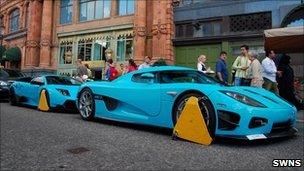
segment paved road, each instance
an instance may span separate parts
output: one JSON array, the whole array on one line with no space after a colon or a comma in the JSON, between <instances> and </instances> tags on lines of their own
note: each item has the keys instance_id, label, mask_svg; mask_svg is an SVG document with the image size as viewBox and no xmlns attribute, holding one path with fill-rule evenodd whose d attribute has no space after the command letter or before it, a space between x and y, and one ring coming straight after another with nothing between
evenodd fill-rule
<instances>
[{"instance_id":1,"label":"paved road","mask_svg":"<svg viewBox=\"0 0 304 171\"><path fill-rule=\"evenodd\" d=\"M156 170L165 169L185 169L189 170L214 169L277 169L272 167L272 160L275 158L301 158L303 164L303 145L304 141L303 130L303 123L297 123L300 130L299 136L294 138L271 141L250 142L218 140L210 146L203 146L183 141L177 141L171 140L171 130L151 127L133 125L101 120L90 122L83 121L78 114L54 113L50 113L40 112L33 109L22 107L13 107L6 103L0 103L1 110L1 170L30 170L34 169L45 170L49 170L53 169L58 170L64 169L71 170L93 170L112 169L119 170L126 169L133 170L152 169ZM70 149L81 148L75 151Z\"/></svg>"}]
</instances>

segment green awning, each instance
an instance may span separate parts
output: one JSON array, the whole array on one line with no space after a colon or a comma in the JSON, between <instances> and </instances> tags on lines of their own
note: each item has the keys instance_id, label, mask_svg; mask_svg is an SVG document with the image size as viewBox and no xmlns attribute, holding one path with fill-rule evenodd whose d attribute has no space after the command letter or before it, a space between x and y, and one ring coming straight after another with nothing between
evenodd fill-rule
<instances>
[{"instance_id":1,"label":"green awning","mask_svg":"<svg viewBox=\"0 0 304 171\"><path fill-rule=\"evenodd\" d=\"M4 46L0 45L0 61L2 61L2 55L3 57L5 50L6 52L6 48Z\"/></svg>"},{"instance_id":2,"label":"green awning","mask_svg":"<svg viewBox=\"0 0 304 171\"><path fill-rule=\"evenodd\" d=\"M17 47L14 47L7 49L4 53L2 60L13 61L20 61L21 59L21 52L19 48Z\"/></svg>"}]
</instances>

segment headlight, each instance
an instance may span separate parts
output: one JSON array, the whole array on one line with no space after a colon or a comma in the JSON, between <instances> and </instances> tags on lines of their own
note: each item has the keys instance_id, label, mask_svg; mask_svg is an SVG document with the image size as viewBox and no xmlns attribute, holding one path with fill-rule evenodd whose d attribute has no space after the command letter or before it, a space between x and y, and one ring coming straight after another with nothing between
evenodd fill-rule
<instances>
[{"instance_id":1,"label":"headlight","mask_svg":"<svg viewBox=\"0 0 304 171\"><path fill-rule=\"evenodd\" d=\"M236 92L228 91L219 91L230 97L240 102L251 106L258 107L266 108L266 106L259 102L247 96Z\"/></svg>"},{"instance_id":2,"label":"headlight","mask_svg":"<svg viewBox=\"0 0 304 171\"><path fill-rule=\"evenodd\" d=\"M6 82L2 81L0 81L0 86L8 86L8 84Z\"/></svg>"},{"instance_id":3,"label":"headlight","mask_svg":"<svg viewBox=\"0 0 304 171\"><path fill-rule=\"evenodd\" d=\"M70 94L68 90L62 89L55 89L58 91L63 95L66 96L70 96Z\"/></svg>"}]
</instances>

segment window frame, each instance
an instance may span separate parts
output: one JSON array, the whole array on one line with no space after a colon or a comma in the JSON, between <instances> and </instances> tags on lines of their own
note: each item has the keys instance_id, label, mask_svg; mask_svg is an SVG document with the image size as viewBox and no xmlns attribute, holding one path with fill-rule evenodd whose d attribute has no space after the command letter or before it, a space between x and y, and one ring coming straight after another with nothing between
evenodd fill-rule
<instances>
[{"instance_id":1,"label":"window frame","mask_svg":"<svg viewBox=\"0 0 304 171\"><path fill-rule=\"evenodd\" d=\"M20 18L20 9L18 8L14 8L16 9L12 10L9 16L9 22L10 20L9 25L9 31L10 33L15 32L19 30L19 26L20 22L19 24ZM17 20L17 24L16 27L18 28L14 28L12 27L13 25L13 21L14 21ZM17 14L13 14L16 12L18 12Z\"/></svg>"},{"instance_id":2,"label":"window frame","mask_svg":"<svg viewBox=\"0 0 304 171\"><path fill-rule=\"evenodd\" d=\"M127 43L125 42L129 41L132 41L132 50L131 57L134 55L134 41L133 37L120 37L122 38L118 38L116 41L117 46L116 51L116 60L119 61L124 61L130 59L130 58L126 58L126 54L127 48L126 49ZM124 53L123 51L124 56L119 58L117 57L119 56L118 53L119 52L118 49L119 48L118 43L119 41L123 41L124 43Z\"/></svg>"},{"instance_id":3,"label":"window frame","mask_svg":"<svg viewBox=\"0 0 304 171\"><path fill-rule=\"evenodd\" d=\"M83 61L92 61L92 55L94 42L91 40L84 40L82 41L78 41L77 46L77 50L78 48L77 53L77 59L81 59ZM86 51L87 47L85 47L89 44L91 44L90 57L90 59L88 60L84 60L86 55L86 53L85 55ZM81 58L79 58L80 54L79 56L80 53L79 52L80 48L79 48L82 44L84 47L84 56Z\"/></svg>"},{"instance_id":4,"label":"window frame","mask_svg":"<svg viewBox=\"0 0 304 171\"><path fill-rule=\"evenodd\" d=\"M68 0L72 3L71 4L67 3L69 4L63 6L62 4L63 2L64 1L60 0L60 14L59 23L62 25L71 24L73 21L73 0ZM66 10L67 8L71 8L72 13L71 14L71 20L67 22L62 22L62 17L61 19L62 14L62 10L64 9Z\"/></svg>"},{"instance_id":5,"label":"window frame","mask_svg":"<svg viewBox=\"0 0 304 171\"><path fill-rule=\"evenodd\" d=\"M105 2L109 0L85 0L81 1L81 0L77 3L79 3L78 16L78 21L80 22L84 22L96 20L106 19L111 17L111 5L112 1L108 1L110 2L109 7L110 12L109 10L108 15L109 16L105 16ZM96 11L96 5L97 1L101 1L102 3L103 10L102 13L101 18L97 18ZM94 17L92 19L88 19L88 3L91 3L89 2L94 2L94 9L93 14L94 12ZM81 20L81 5L84 5L82 4L86 4L85 10L86 15L85 17L86 19Z\"/></svg>"},{"instance_id":6,"label":"window frame","mask_svg":"<svg viewBox=\"0 0 304 171\"><path fill-rule=\"evenodd\" d=\"M118 4L117 7L117 15L120 16L134 15L135 13L135 8L136 4L135 6L136 1L134 0L118 0L117 3ZM125 1L126 2L126 6L125 7L126 13L125 14L121 14L120 11L120 3L121 1ZM133 11L131 12L128 11L128 6L129 2L133 1L131 2L133 2Z\"/></svg>"},{"instance_id":7,"label":"window frame","mask_svg":"<svg viewBox=\"0 0 304 171\"><path fill-rule=\"evenodd\" d=\"M66 63L66 60L62 58L64 56L61 56L62 51L61 53L62 48L66 48L67 50L67 47L70 47L69 51L70 49L73 55L73 48L74 43L72 42L64 42L66 43L61 43L59 46L59 64L62 65L69 65L73 64L73 56L72 57L72 61L70 63ZM64 53L66 53L65 51Z\"/></svg>"}]
</instances>

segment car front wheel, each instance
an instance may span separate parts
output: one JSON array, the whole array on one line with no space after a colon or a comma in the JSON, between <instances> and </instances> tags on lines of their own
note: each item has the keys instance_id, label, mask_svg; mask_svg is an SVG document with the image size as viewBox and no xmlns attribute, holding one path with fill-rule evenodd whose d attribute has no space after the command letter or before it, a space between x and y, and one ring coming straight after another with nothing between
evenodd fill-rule
<instances>
[{"instance_id":1,"label":"car front wheel","mask_svg":"<svg viewBox=\"0 0 304 171\"><path fill-rule=\"evenodd\" d=\"M80 92L78 100L78 107L81 117L85 120L92 120L94 118L95 112L95 100L94 102L93 94L91 90L87 88L85 88Z\"/></svg>"},{"instance_id":2,"label":"car front wheel","mask_svg":"<svg viewBox=\"0 0 304 171\"><path fill-rule=\"evenodd\" d=\"M208 129L210 136L213 137L215 132L216 122L215 113L212 105L208 98L206 96L196 93L191 93L187 94L178 99L177 100L174 106L173 114L172 116L173 124L175 125L183 110L186 104L186 103L191 96L197 97L198 99L199 107L201 111L202 115Z\"/></svg>"}]
</instances>

